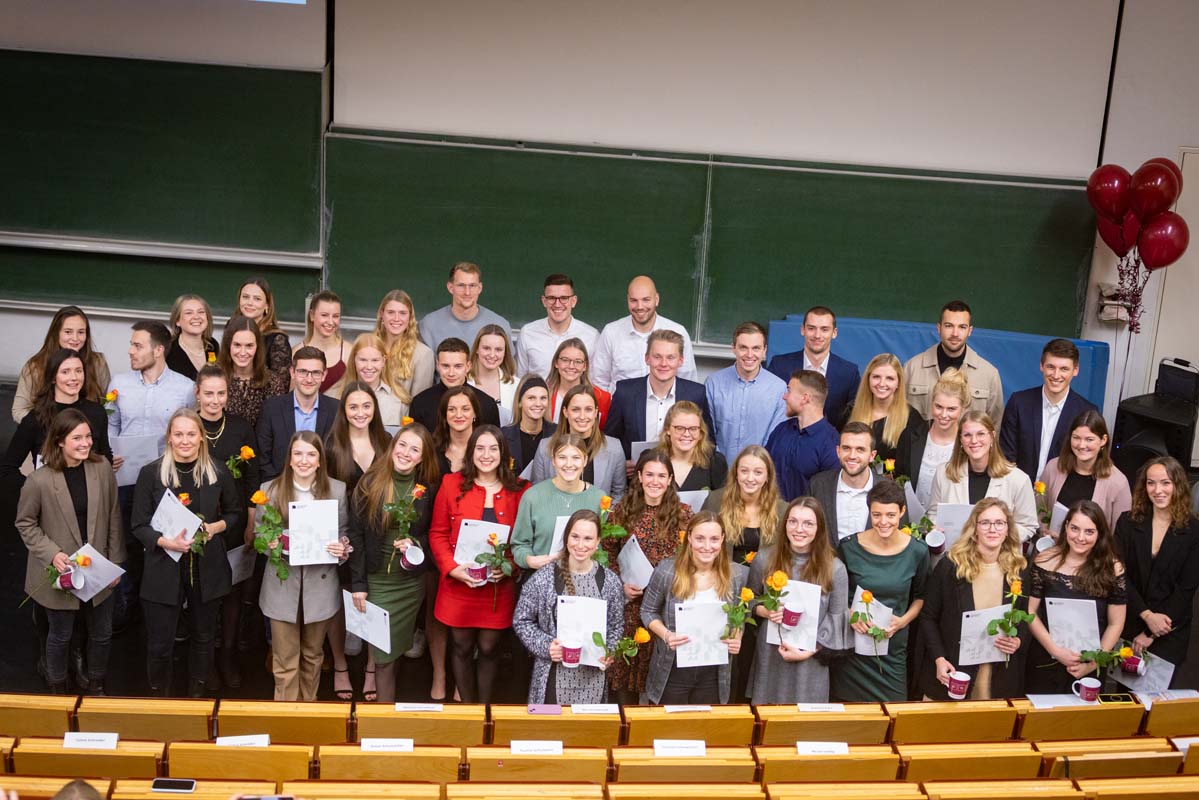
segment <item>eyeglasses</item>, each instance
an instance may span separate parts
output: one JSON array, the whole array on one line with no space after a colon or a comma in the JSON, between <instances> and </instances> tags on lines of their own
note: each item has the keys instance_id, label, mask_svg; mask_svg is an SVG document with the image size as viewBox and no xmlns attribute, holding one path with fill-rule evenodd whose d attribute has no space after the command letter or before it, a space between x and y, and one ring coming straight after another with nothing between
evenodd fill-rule
<instances>
[{"instance_id":1,"label":"eyeglasses","mask_svg":"<svg viewBox=\"0 0 1199 800\"><path fill-rule=\"evenodd\" d=\"M786 528L798 528L802 530L815 530L819 527L815 520L804 520L788 519L786 522Z\"/></svg>"},{"instance_id":2,"label":"eyeglasses","mask_svg":"<svg viewBox=\"0 0 1199 800\"><path fill-rule=\"evenodd\" d=\"M671 425L671 431L679 435L696 436L699 434L701 429L700 426L689 426Z\"/></svg>"},{"instance_id":3,"label":"eyeglasses","mask_svg":"<svg viewBox=\"0 0 1199 800\"><path fill-rule=\"evenodd\" d=\"M559 366L582 367L586 365L586 360L582 358L574 358L574 359L563 357L559 357L558 362Z\"/></svg>"},{"instance_id":4,"label":"eyeglasses","mask_svg":"<svg viewBox=\"0 0 1199 800\"><path fill-rule=\"evenodd\" d=\"M297 379L319 379L323 377L325 370L320 370L295 369L294 373Z\"/></svg>"},{"instance_id":5,"label":"eyeglasses","mask_svg":"<svg viewBox=\"0 0 1199 800\"><path fill-rule=\"evenodd\" d=\"M480 291L481 287L481 283L454 283L453 286L455 290L470 292Z\"/></svg>"},{"instance_id":6,"label":"eyeglasses","mask_svg":"<svg viewBox=\"0 0 1199 800\"><path fill-rule=\"evenodd\" d=\"M976 523L976 527L981 530L1006 530L1008 527L1008 521L1000 519L1002 520L978 520Z\"/></svg>"},{"instance_id":7,"label":"eyeglasses","mask_svg":"<svg viewBox=\"0 0 1199 800\"><path fill-rule=\"evenodd\" d=\"M549 305L567 305L569 301L576 296L572 294L573 295L561 296L555 296L543 295L542 300Z\"/></svg>"}]
</instances>

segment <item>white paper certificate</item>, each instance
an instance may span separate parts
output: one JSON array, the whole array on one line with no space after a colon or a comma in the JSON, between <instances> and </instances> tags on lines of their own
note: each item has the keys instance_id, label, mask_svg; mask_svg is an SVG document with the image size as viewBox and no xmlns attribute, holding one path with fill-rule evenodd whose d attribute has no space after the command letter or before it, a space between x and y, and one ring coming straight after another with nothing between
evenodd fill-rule
<instances>
[{"instance_id":1,"label":"white paper certificate","mask_svg":"<svg viewBox=\"0 0 1199 800\"><path fill-rule=\"evenodd\" d=\"M190 542L202 523L201 519L187 509L171 490L167 488L151 520L151 527L163 536L169 538L177 538L182 531L185 535L185 541ZM171 550L164 550L166 554L177 563L181 558L183 553Z\"/></svg>"},{"instance_id":2,"label":"white paper certificate","mask_svg":"<svg viewBox=\"0 0 1199 800\"><path fill-rule=\"evenodd\" d=\"M986 629L990 621L998 619L1012 609L1010 603L992 608L962 612L960 651L957 666L1002 662L1006 656L993 645L997 636L988 636Z\"/></svg>"},{"instance_id":3,"label":"white paper certificate","mask_svg":"<svg viewBox=\"0 0 1199 800\"><path fill-rule=\"evenodd\" d=\"M914 483L910 480L904 484L904 488L906 501L906 509L909 520L913 523L915 523L925 516L925 509L918 499L914 489Z\"/></svg>"},{"instance_id":4,"label":"white paper certificate","mask_svg":"<svg viewBox=\"0 0 1199 800\"><path fill-rule=\"evenodd\" d=\"M690 491L678 492L680 502L689 506L693 513L698 513L709 495L709 490L704 489Z\"/></svg>"},{"instance_id":5,"label":"white paper certificate","mask_svg":"<svg viewBox=\"0 0 1199 800\"><path fill-rule=\"evenodd\" d=\"M719 637L727 623L727 616L719 601L687 601L676 605L676 634L689 636L690 641L676 649L676 663L680 668L699 666L723 665L729 662L728 648Z\"/></svg>"},{"instance_id":6,"label":"white paper certificate","mask_svg":"<svg viewBox=\"0 0 1199 800\"><path fill-rule=\"evenodd\" d=\"M253 548L245 545L241 545L227 552L227 558L232 574L232 583L236 585L250 578L253 573L257 553Z\"/></svg>"},{"instance_id":7,"label":"white paper certificate","mask_svg":"<svg viewBox=\"0 0 1199 800\"><path fill-rule=\"evenodd\" d=\"M141 468L154 461L161 455L165 441L163 436L151 434L132 436L116 436L109 439L114 456L124 457L124 462L116 474L117 486L134 486Z\"/></svg>"},{"instance_id":8,"label":"white paper certificate","mask_svg":"<svg viewBox=\"0 0 1199 800\"><path fill-rule=\"evenodd\" d=\"M70 556L73 560L80 555L90 556L91 562L87 567L74 567L83 573L85 579L83 588L69 590L82 602L89 601L105 589L114 581L124 574L125 570L104 557L91 544L86 544Z\"/></svg>"},{"instance_id":9,"label":"white paper certificate","mask_svg":"<svg viewBox=\"0 0 1199 800\"><path fill-rule=\"evenodd\" d=\"M785 590L786 595L782 601L784 606L802 611L802 615L798 625L792 629L785 628L779 624L766 622L767 643L778 646L782 641L792 647L807 651L815 651L818 631L821 594L821 588L817 585L790 579Z\"/></svg>"},{"instance_id":10,"label":"white paper certificate","mask_svg":"<svg viewBox=\"0 0 1199 800\"><path fill-rule=\"evenodd\" d=\"M889 638L884 638L876 642L871 635L854 632L854 649L856 654L870 656L884 656L888 654L889 644ZM874 625L885 630L891 622L893 615L893 610L875 599L869 606L869 611ZM857 586L850 611L866 612L868 606L860 601L864 588Z\"/></svg>"},{"instance_id":11,"label":"white paper certificate","mask_svg":"<svg viewBox=\"0 0 1199 800\"><path fill-rule=\"evenodd\" d=\"M639 459L641 454L647 450L655 448L659 442L655 441L633 441L630 445L631 460L635 463Z\"/></svg>"},{"instance_id":12,"label":"white paper certificate","mask_svg":"<svg viewBox=\"0 0 1199 800\"><path fill-rule=\"evenodd\" d=\"M1056 533L1060 533L1068 511L1067 507L1058 502L1055 502L1052 511L1051 519L1049 525L1049 529Z\"/></svg>"},{"instance_id":13,"label":"white paper certificate","mask_svg":"<svg viewBox=\"0 0 1199 800\"><path fill-rule=\"evenodd\" d=\"M935 523L937 528L941 529L946 537L945 547L947 551L960 537L962 529L973 508L972 504L941 503L937 506Z\"/></svg>"},{"instance_id":14,"label":"white paper certificate","mask_svg":"<svg viewBox=\"0 0 1199 800\"><path fill-rule=\"evenodd\" d=\"M572 640L582 644L580 663L588 666L599 667L605 651L593 642L593 633L598 632L606 641L607 633L607 601L600 599L575 596L559 596L557 608L557 637L560 642Z\"/></svg>"},{"instance_id":15,"label":"white paper certificate","mask_svg":"<svg viewBox=\"0 0 1199 800\"><path fill-rule=\"evenodd\" d=\"M338 501L333 499L289 503L289 549L288 562L293 566L339 563L338 559L327 552L326 546L338 540Z\"/></svg>"},{"instance_id":16,"label":"white paper certificate","mask_svg":"<svg viewBox=\"0 0 1199 800\"><path fill-rule=\"evenodd\" d=\"M617 559L622 582L638 589L644 589L648 584L654 568L642 550L635 535L630 533L623 544Z\"/></svg>"},{"instance_id":17,"label":"white paper certificate","mask_svg":"<svg viewBox=\"0 0 1199 800\"><path fill-rule=\"evenodd\" d=\"M475 557L486 552L490 552L494 549L488 543L488 535L494 533L500 542L505 543L509 541L510 531L510 526L478 520L463 520L460 526L454 554L454 559L456 564L476 565Z\"/></svg>"},{"instance_id":18,"label":"white paper certificate","mask_svg":"<svg viewBox=\"0 0 1199 800\"><path fill-rule=\"evenodd\" d=\"M1086 650L1097 650L1100 646L1100 634L1097 617L1097 606L1094 600L1080 599L1045 598L1046 612L1050 635L1056 644L1069 650L1080 653Z\"/></svg>"},{"instance_id":19,"label":"white paper certificate","mask_svg":"<svg viewBox=\"0 0 1199 800\"><path fill-rule=\"evenodd\" d=\"M564 546L565 528L571 516L557 516L555 523L549 554L556 554L561 552Z\"/></svg>"},{"instance_id":20,"label":"white paper certificate","mask_svg":"<svg viewBox=\"0 0 1199 800\"><path fill-rule=\"evenodd\" d=\"M365 601L365 612L359 613L354 606L350 592L342 590L342 595L347 631L356 635L386 653L390 653L390 632L389 613L379 606Z\"/></svg>"}]
</instances>

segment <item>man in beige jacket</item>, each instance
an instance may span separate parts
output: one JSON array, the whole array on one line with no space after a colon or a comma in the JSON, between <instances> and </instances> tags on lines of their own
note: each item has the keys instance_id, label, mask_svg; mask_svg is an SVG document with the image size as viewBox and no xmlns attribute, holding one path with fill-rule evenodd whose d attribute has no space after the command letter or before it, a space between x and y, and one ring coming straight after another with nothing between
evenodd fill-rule
<instances>
[{"instance_id":1,"label":"man in beige jacket","mask_svg":"<svg viewBox=\"0 0 1199 800\"><path fill-rule=\"evenodd\" d=\"M954 300L943 305L938 326L940 342L910 359L905 365L908 401L926 420L930 412L931 392L941 373L951 367L957 367L966 376L972 400L969 410L985 411L990 417L997 428L1000 424L1003 408L1003 393L1000 377L996 368L966 344L972 330L971 310L964 301Z\"/></svg>"}]
</instances>

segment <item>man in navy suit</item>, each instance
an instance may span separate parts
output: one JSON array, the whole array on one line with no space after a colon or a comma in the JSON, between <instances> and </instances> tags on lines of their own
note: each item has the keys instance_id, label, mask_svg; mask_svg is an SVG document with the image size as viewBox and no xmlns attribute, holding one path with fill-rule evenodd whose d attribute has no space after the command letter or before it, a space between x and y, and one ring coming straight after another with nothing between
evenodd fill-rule
<instances>
[{"instance_id":1,"label":"man in navy suit","mask_svg":"<svg viewBox=\"0 0 1199 800\"><path fill-rule=\"evenodd\" d=\"M699 407L708 430L712 430L704 386L699 383L676 377L683 363L684 343L681 335L674 331L659 328L648 336L645 359L650 371L646 378L629 378L617 382L604 432L621 442L626 456L628 474L632 474L634 463L631 450L633 442L658 441L667 411L676 401L691 401Z\"/></svg>"},{"instance_id":2,"label":"man in navy suit","mask_svg":"<svg viewBox=\"0 0 1199 800\"><path fill-rule=\"evenodd\" d=\"M857 365L830 352L831 343L837 336L836 314L825 306L814 306L805 313L802 329L805 347L800 351L778 355L771 358L767 370L787 382L796 371L807 370L819 372L827 380L828 392L824 407L824 417L838 429L848 416L848 410L854 399L860 383L860 374Z\"/></svg>"},{"instance_id":3,"label":"man in navy suit","mask_svg":"<svg viewBox=\"0 0 1199 800\"><path fill-rule=\"evenodd\" d=\"M1085 410L1099 410L1095 405L1077 393L1071 391L1070 386L1079 369L1079 350L1070 340L1058 338L1049 341L1043 348L1040 367L1043 378L1042 386L1013 392L1004 411L1000 432L1001 451L1035 482L1048 461L1059 455L1065 437L1073 420Z\"/></svg>"},{"instance_id":4,"label":"man in navy suit","mask_svg":"<svg viewBox=\"0 0 1199 800\"><path fill-rule=\"evenodd\" d=\"M338 400L320 394L319 388L326 372L326 360L323 351L316 347L306 346L297 350L293 356L290 372L294 390L290 393L269 398L264 402L258 425L258 453L263 481L271 480L280 474L289 457L288 446L292 435L299 430L315 431L323 440L331 428L339 408Z\"/></svg>"}]
</instances>

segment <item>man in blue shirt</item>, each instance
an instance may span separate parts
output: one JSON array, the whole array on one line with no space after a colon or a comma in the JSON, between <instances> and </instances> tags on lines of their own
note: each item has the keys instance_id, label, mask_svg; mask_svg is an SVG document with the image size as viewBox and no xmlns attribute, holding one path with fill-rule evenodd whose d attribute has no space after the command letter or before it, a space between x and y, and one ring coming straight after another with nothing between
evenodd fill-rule
<instances>
[{"instance_id":1,"label":"man in blue shirt","mask_svg":"<svg viewBox=\"0 0 1199 800\"><path fill-rule=\"evenodd\" d=\"M828 386L824 376L813 370L797 370L792 374L783 397L788 418L774 429L765 446L774 461L780 492L786 502L808 493L810 478L820 472L841 466L836 453L840 438L836 429L824 416L824 406Z\"/></svg>"},{"instance_id":2,"label":"man in blue shirt","mask_svg":"<svg viewBox=\"0 0 1199 800\"><path fill-rule=\"evenodd\" d=\"M330 430L339 408L338 400L320 394L319 389L326 370L326 360L323 351L316 347L306 346L295 351L290 370L294 392L269 398L264 402L258 425L258 453L263 480L271 480L281 473L289 457L287 450L292 435L298 431L313 431L324 439Z\"/></svg>"},{"instance_id":3,"label":"man in blue shirt","mask_svg":"<svg viewBox=\"0 0 1199 800\"><path fill-rule=\"evenodd\" d=\"M732 348L735 359L734 364L709 376L705 388L717 448L731 464L747 445L763 446L771 433L786 417L783 395L787 388L786 383L762 367L767 345L766 329L756 321L742 322L735 328Z\"/></svg>"}]
</instances>

